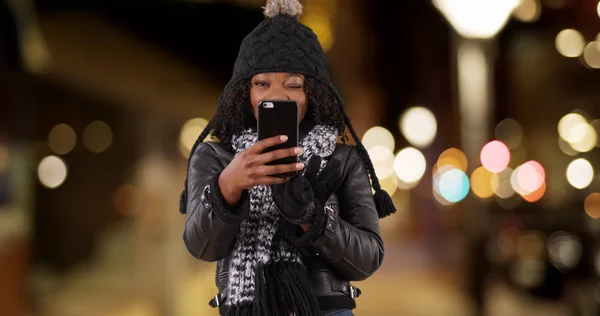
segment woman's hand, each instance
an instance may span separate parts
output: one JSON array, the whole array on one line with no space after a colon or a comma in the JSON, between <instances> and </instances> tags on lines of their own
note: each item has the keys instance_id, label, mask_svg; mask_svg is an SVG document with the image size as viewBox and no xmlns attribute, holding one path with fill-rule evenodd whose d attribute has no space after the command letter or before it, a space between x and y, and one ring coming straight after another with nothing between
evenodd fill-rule
<instances>
[{"instance_id":1,"label":"woman's hand","mask_svg":"<svg viewBox=\"0 0 600 316\"><path fill-rule=\"evenodd\" d=\"M269 138L260 141L237 155L222 172L219 178L219 186L221 193L225 200L229 205L237 205L243 191L259 185L268 185L284 183L290 178L283 178L272 175L290 172L295 172L304 168L304 164L300 163L273 165L264 165L267 163L279 159L298 155L303 151L298 147L275 150L267 153L262 153L268 148L283 143L287 140L287 136L283 135Z\"/></svg>"},{"instance_id":2,"label":"woman's hand","mask_svg":"<svg viewBox=\"0 0 600 316\"><path fill-rule=\"evenodd\" d=\"M314 155L309 159L304 175L294 177L292 180L283 184L272 186L273 200L281 212L283 217L291 223L300 225L305 232L311 227L311 222L316 212L322 212L322 208L328 199L338 187L341 180L341 170L339 162L336 160L330 161L320 173L321 157Z\"/></svg>"}]
</instances>

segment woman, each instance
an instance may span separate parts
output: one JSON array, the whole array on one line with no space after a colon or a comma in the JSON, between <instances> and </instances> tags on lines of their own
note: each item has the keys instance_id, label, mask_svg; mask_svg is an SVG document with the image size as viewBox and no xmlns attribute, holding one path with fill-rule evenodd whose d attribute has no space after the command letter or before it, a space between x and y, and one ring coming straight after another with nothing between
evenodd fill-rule
<instances>
[{"instance_id":1,"label":"woman","mask_svg":"<svg viewBox=\"0 0 600 316\"><path fill-rule=\"evenodd\" d=\"M380 187L371 162L343 109L343 103L329 77L324 53L314 33L298 21L302 7L297 0L268 1L265 10L266 19L242 42L232 78L219 98L216 115L199 137L190 155L188 175L180 207L187 217L183 239L190 253L200 260L217 261L216 281L219 292L209 303L224 315L351 315L360 290L350 285L350 281L365 279L378 269L383 259L384 246L379 229L379 218L395 212L391 199ZM298 104L300 123L300 147L264 153L265 149L285 141L285 135L257 141L256 129L257 103L266 100L294 100ZM284 165L266 165L269 161L297 155L299 163ZM347 126L357 146L337 144L336 139L347 140L344 131ZM281 178L273 175L297 170L299 175L292 178ZM202 142L211 130L220 142ZM373 196L369 176L375 191Z\"/></svg>"}]
</instances>

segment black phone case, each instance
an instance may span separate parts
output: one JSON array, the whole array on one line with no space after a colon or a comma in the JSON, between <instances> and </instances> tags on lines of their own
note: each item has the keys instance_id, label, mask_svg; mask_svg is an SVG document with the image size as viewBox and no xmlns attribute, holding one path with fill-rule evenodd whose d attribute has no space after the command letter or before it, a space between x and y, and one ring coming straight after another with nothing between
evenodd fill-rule
<instances>
[{"instance_id":1,"label":"black phone case","mask_svg":"<svg viewBox=\"0 0 600 316\"><path fill-rule=\"evenodd\" d=\"M268 152L279 149L297 147L299 142L298 113L298 106L295 101L279 100L266 100L259 103L258 108L258 118L257 129L259 141L271 137L281 135L288 135L288 140L284 143L268 148L263 152ZM297 156L292 156L268 162L267 165L288 164L297 162ZM295 175L296 171L291 173L279 174L273 176L287 177Z\"/></svg>"}]
</instances>

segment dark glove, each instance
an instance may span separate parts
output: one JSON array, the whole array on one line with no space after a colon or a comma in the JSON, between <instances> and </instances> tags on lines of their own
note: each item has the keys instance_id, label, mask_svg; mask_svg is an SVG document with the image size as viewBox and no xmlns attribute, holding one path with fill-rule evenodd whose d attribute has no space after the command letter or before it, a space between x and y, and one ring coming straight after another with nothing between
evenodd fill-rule
<instances>
[{"instance_id":1,"label":"dark glove","mask_svg":"<svg viewBox=\"0 0 600 316\"><path fill-rule=\"evenodd\" d=\"M316 212L321 211L325 203L329 197L337 188L341 180L341 170L339 162L335 160L329 162L326 166L320 173L318 172L321 164L321 157L314 155L309 160L303 175L294 177L285 183L272 186L272 196L274 202L281 212L283 217L289 221L295 224L309 223Z\"/></svg>"}]
</instances>

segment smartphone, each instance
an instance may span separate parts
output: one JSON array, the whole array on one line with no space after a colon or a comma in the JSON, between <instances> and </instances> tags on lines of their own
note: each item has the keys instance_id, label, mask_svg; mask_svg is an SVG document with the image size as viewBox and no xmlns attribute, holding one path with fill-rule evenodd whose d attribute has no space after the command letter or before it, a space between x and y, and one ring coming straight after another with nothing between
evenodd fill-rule
<instances>
[{"instance_id":1,"label":"smartphone","mask_svg":"<svg viewBox=\"0 0 600 316\"><path fill-rule=\"evenodd\" d=\"M257 125L258 139L261 140L271 137L281 135L289 136L286 142L266 149L264 152L268 152L279 149L297 147L299 142L298 137L299 137L298 106L295 101L283 100L265 100L258 103L258 116ZM269 162L267 165L288 164L297 163L297 155L284 158ZM272 176L286 177L293 176L298 172L291 172L287 173L274 175Z\"/></svg>"}]
</instances>

